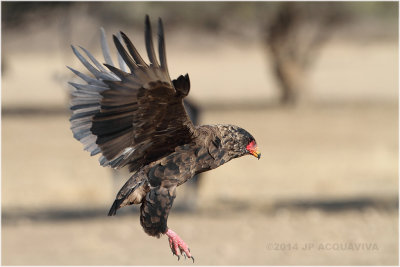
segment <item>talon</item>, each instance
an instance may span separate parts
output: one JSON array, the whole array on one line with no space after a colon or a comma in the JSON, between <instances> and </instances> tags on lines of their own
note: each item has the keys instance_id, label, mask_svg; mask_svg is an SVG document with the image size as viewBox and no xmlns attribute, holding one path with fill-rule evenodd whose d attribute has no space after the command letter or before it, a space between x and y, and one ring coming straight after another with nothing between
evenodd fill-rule
<instances>
[{"instance_id":1,"label":"talon","mask_svg":"<svg viewBox=\"0 0 400 267\"><path fill-rule=\"evenodd\" d=\"M182 256L186 258L184 259L191 258L194 263L194 259L190 253L190 250L187 245L176 233L169 229L168 229L166 233L164 233L168 236L169 240L169 243L173 254L178 256L178 261L180 260L180 256Z\"/></svg>"},{"instance_id":2,"label":"talon","mask_svg":"<svg viewBox=\"0 0 400 267\"><path fill-rule=\"evenodd\" d=\"M195 257L191 256L193 262L194 264L194 258Z\"/></svg>"}]
</instances>

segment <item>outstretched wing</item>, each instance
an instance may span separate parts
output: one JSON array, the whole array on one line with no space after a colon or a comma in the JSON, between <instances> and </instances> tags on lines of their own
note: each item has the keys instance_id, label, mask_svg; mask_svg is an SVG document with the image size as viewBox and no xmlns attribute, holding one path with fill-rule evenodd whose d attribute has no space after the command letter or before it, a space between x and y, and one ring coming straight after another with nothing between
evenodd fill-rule
<instances>
[{"instance_id":1,"label":"outstretched wing","mask_svg":"<svg viewBox=\"0 0 400 267\"><path fill-rule=\"evenodd\" d=\"M101 153L100 161L101 165L117 168L129 165L131 172L174 151L176 147L190 142L195 129L186 112L183 105L183 99L189 92L190 84L188 75L182 76L172 82L168 73L162 22L159 18L158 31L158 43L160 63L158 63L153 46L150 18L146 15L145 26L145 41L150 64L146 64L126 35L122 32L118 36L113 36L114 42L117 49L120 69L113 65L103 28L101 38L102 50L106 64L102 65L85 49L81 48L86 55L93 63L92 64L73 46L73 52L94 77L89 76L70 68L74 73L86 82L85 84L69 83L77 89L72 93L71 108L73 113L70 119L72 131L76 139L83 143L92 156ZM125 65L129 68L130 73L126 72ZM126 46L127 51L122 44L122 38Z\"/></svg>"}]
</instances>

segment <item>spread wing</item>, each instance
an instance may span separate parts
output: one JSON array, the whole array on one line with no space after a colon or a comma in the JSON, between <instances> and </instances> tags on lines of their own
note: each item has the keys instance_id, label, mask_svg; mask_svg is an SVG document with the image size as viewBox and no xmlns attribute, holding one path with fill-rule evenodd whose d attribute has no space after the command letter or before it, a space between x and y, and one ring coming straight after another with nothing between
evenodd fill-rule
<instances>
[{"instance_id":1,"label":"spread wing","mask_svg":"<svg viewBox=\"0 0 400 267\"><path fill-rule=\"evenodd\" d=\"M92 65L76 48L72 47L74 53L93 76L89 76L70 68L75 74L85 81L85 84L69 83L77 89L72 94L71 107L72 113L71 120L71 128L75 138L84 144L85 148L93 155L102 154L99 160L101 165L117 168L129 165L131 171L137 170L141 167L174 151L175 147L191 142L194 131L194 127L183 106L183 99L189 92L190 84L188 75L182 76L172 82L168 73L162 22L159 18L158 31L158 45L160 62L158 63L153 45L151 27L148 16L146 16L145 25L145 41L150 64L146 64L126 35L122 32L113 38L118 53L119 69L113 64L103 29L101 29L101 44L105 62L104 66L97 61L89 52L81 48L86 55L93 63ZM126 46L127 51L122 44L122 38ZM127 65L129 73L125 70Z\"/></svg>"}]
</instances>

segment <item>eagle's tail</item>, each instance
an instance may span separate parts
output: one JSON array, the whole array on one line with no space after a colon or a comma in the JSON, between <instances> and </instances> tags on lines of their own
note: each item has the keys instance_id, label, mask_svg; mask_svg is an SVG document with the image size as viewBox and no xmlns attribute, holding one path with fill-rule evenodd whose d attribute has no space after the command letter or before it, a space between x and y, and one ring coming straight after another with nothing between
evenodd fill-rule
<instances>
[{"instance_id":1,"label":"eagle's tail","mask_svg":"<svg viewBox=\"0 0 400 267\"><path fill-rule=\"evenodd\" d=\"M112 216L116 215L116 212L122 202L121 200L117 199L116 199L113 204L108 213L108 216Z\"/></svg>"},{"instance_id":2,"label":"eagle's tail","mask_svg":"<svg viewBox=\"0 0 400 267\"><path fill-rule=\"evenodd\" d=\"M142 174L143 173L139 171L133 175L124 185L120 190L117 195L115 200L109 211L108 216L112 216L116 215L116 211L120 208L129 205L136 204L140 204L147 193L150 189L147 183L147 177Z\"/></svg>"}]
</instances>

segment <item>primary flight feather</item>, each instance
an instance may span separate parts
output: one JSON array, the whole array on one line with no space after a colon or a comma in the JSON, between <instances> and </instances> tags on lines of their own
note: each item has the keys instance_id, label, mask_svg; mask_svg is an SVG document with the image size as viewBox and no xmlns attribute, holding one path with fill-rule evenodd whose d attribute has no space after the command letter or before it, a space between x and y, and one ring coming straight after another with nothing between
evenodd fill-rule
<instances>
[{"instance_id":1,"label":"primary flight feather","mask_svg":"<svg viewBox=\"0 0 400 267\"><path fill-rule=\"evenodd\" d=\"M81 84L69 82L76 89L72 94L71 107L72 115L70 119L73 136L84 145L84 149L90 152L91 156L101 154L99 160L101 165L116 168L127 166L133 174L118 193L108 215L115 215L117 210L125 205L141 204L140 215L140 223L147 234L158 237L164 234L168 236L170 247L174 255L183 255L193 259L188 247L178 235L167 226L167 219L175 197L175 188L197 174L217 167L235 158L249 154L261 158L255 139L245 130L235 125L210 125L194 126L184 108L183 99L189 94L190 82L188 74L179 76L176 80L171 80L167 66L165 40L162 21L158 21L158 61L153 44L151 26L147 15L145 21L145 43L150 65L145 62L124 32L112 37L117 50L120 67L116 67L113 63L103 28L101 31L101 44L105 65L100 64L86 49L80 48L92 63L87 60L78 49L72 46L73 52L92 75L89 76L71 68L68 68L85 82Z\"/></svg>"}]
</instances>

